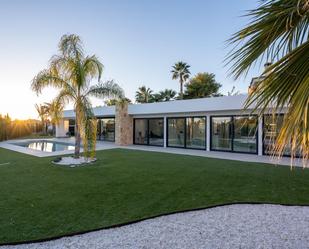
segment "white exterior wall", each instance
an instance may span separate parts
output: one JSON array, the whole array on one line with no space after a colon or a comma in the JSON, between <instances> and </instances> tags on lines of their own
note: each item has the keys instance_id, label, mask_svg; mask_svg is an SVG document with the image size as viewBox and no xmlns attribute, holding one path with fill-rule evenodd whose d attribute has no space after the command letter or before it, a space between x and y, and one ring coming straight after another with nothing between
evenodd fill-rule
<instances>
[{"instance_id":1,"label":"white exterior wall","mask_svg":"<svg viewBox=\"0 0 309 249\"><path fill-rule=\"evenodd\" d=\"M211 138L210 129L211 125L210 120L211 116L245 115L252 114L252 107L246 110L242 110L248 95L237 95L235 96L227 96L206 98L187 100L180 100L164 102L140 104L132 104L128 105L128 114L133 118L164 118L164 147L167 147L167 118L172 117L206 116L206 150L210 151L210 142ZM100 117L115 117L115 106L105 106L103 107L97 107L93 109L95 116ZM263 133L263 128L262 119L259 119L258 124L258 155L262 155L263 151L263 143L262 139ZM68 131L68 120L61 122L56 128L56 137L64 137ZM64 111L64 119L75 119L75 114L73 110ZM281 112L284 113L285 109Z\"/></svg>"},{"instance_id":2,"label":"white exterior wall","mask_svg":"<svg viewBox=\"0 0 309 249\"><path fill-rule=\"evenodd\" d=\"M56 137L65 137L67 133L69 130L69 121L67 120L61 119L63 120L60 120L58 124L56 126Z\"/></svg>"}]
</instances>

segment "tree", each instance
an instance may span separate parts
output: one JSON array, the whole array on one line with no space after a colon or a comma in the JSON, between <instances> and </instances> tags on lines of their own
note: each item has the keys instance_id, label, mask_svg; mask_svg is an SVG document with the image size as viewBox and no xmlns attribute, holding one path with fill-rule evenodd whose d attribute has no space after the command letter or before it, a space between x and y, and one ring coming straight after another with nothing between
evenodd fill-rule
<instances>
[{"instance_id":1,"label":"tree","mask_svg":"<svg viewBox=\"0 0 309 249\"><path fill-rule=\"evenodd\" d=\"M152 96L152 92L154 92L149 88L146 87L146 86L142 86L138 88L138 91L136 91L135 100L138 103L148 103L153 102Z\"/></svg>"},{"instance_id":2,"label":"tree","mask_svg":"<svg viewBox=\"0 0 309 249\"><path fill-rule=\"evenodd\" d=\"M62 36L62 37L59 43L59 54L55 55L51 58L49 68L41 71L37 75L32 81L31 88L39 95L45 87L52 86L60 91L54 100L57 104L61 103L64 107L67 102L72 102L74 106L76 122L75 128L75 157L79 157L80 153L80 148L81 138L83 139L84 149L87 153L88 145L88 140L91 135L87 132L92 129L88 128L94 123L91 103L89 97L93 96L101 98L112 97L123 97L123 90L113 81L109 81L104 83L100 82L103 69L103 65L95 55L89 56L85 56L82 42L79 36L72 34ZM97 81L97 85L91 85L93 80Z\"/></svg>"},{"instance_id":3,"label":"tree","mask_svg":"<svg viewBox=\"0 0 309 249\"><path fill-rule=\"evenodd\" d=\"M63 103L62 103L54 100L49 103L44 103L44 104L46 107L47 113L53 126L53 133L55 133L54 129L55 125L57 125L62 118L63 110L64 108Z\"/></svg>"},{"instance_id":4,"label":"tree","mask_svg":"<svg viewBox=\"0 0 309 249\"><path fill-rule=\"evenodd\" d=\"M104 102L106 106L114 106L120 101L121 101L125 100L127 104L128 103L132 103L132 101L128 98L125 97L121 99L117 99L115 98L107 100Z\"/></svg>"},{"instance_id":5,"label":"tree","mask_svg":"<svg viewBox=\"0 0 309 249\"><path fill-rule=\"evenodd\" d=\"M189 82L186 85L186 90L184 96L185 99L203 98L205 97L218 96L222 95L218 92L221 85L222 84L217 83L215 79L215 75L211 73L198 73L195 77L191 78Z\"/></svg>"},{"instance_id":6,"label":"tree","mask_svg":"<svg viewBox=\"0 0 309 249\"><path fill-rule=\"evenodd\" d=\"M190 67L187 63L180 61L176 63L175 64L172 68L173 68L171 71L172 75L172 79L175 80L179 79L180 87L180 99L184 98L183 97L183 85L189 77L191 73L190 73L189 69Z\"/></svg>"},{"instance_id":7,"label":"tree","mask_svg":"<svg viewBox=\"0 0 309 249\"><path fill-rule=\"evenodd\" d=\"M255 88L249 96L246 103L246 108L254 104L255 110L261 115L271 107L274 113L279 111L283 108L287 108L287 112L273 150L273 153L280 157L287 146L291 146L291 151L292 159L299 151L303 157L304 165L308 164L309 152L309 51L309 4L308 0L268 0L263 2L257 9L251 10L248 14L252 21L244 28L233 35L229 41L234 48L227 56L227 62L230 66L230 72L236 78L246 74L253 64L257 62L270 61L275 62L266 68L262 74Z\"/></svg>"},{"instance_id":8,"label":"tree","mask_svg":"<svg viewBox=\"0 0 309 249\"><path fill-rule=\"evenodd\" d=\"M48 114L48 106L46 105L39 104L41 105L35 104L35 107L42 124L43 133L46 134L47 134L47 130Z\"/></svg>"},{"instance_id":9,"label":"tree","mask_svg":"<svg viewBox=\"0 0 309 249\"><path fill-rule=\"evenodd\" d=\"M162 102L163 101L169 101L174 99L177 93L172 89L166 89L164 90L159 92L159 94Z\"/></svg>"}]
</instances>

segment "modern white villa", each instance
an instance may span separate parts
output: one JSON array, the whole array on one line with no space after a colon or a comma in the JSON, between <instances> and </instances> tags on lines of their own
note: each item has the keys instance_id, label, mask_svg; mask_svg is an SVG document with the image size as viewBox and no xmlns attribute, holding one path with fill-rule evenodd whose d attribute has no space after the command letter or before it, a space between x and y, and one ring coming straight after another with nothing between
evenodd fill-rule
<instances>
[{"instance_id":1,"label":"modern white villa","mask_svg":"<svg viewBox=\"0 0 309 249\"><path fill-rule=\"evenodd\" d=\"M272 115L266 113L261 119L256 115L251 113L252 109L244 110L243 108L247 95L242 95L204 98L188 100L179 100L164 102L140 104L136 104L96 107L93 111L98 121L98 128L97 139L100 140L114 142L118 145L131 145L129 144L167 147L171 147L210 151L218 151L244 153L260 155L267 155L280 128L283 116L283 113L279 113L275 122ZM75 115L73 110L64 111L63 118L56 128L56 137L64 137L70 135L74 135L75 123L74 119ZM290 155L287 149L285 154Z\"/></svg>"}]
</instances>

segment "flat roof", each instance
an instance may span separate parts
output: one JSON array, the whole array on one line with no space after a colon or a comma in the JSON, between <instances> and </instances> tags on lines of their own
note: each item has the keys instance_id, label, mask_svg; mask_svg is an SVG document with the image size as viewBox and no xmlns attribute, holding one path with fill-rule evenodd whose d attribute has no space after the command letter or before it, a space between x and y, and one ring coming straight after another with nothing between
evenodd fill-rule
<instances>
[{"instance_id":1,"label":"flat roof","mask_svg":"<svg viewBox=\"0 0 309 249\"><path fill-rule=\"evenodd\" d=\"M128 115L145 115L181 113L209 112L220 111L228 111L239 110L243 109L243 107L248 95L246 94L239 94L241 95L229 96L211 97L195 99L183 100L177 100L162 102L139 104L130 104L128 107ZM94 115L104 117L115 116L115 106L103 106L93 108ZM75 114L73 110L64 110L64 118L74 118Z\"/></svg>"}]
</instances>

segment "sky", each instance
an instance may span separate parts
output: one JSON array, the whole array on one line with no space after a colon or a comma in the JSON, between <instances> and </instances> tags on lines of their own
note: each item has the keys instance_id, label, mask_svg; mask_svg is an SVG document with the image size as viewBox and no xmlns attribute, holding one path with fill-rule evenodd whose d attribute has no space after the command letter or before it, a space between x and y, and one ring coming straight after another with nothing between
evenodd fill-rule
<instances>
[{"instance_id":1,"label":"sky","mask_svg":"<svg viewBox=\"0 0 309 249\"><path fill-rule=\"evenodd\" d=\"M241 92L246 92L251 79L261 71L260 67L253 68L246 77L236 81L227 74L228 68L224 66L224 58L231 48L226 46L226 40L235 32L246 25L249 21L247 17L241 17L248 10L257 7L259 0L225 0L221 1L199 0L184 1L180 0L120 0L100 1L90 0L86 1L70 0L36 1L12 0L8 1L0 0L0 114L8 113L15 119L37 118L34 104L51 101L57 91L48 87L39 97L30 90L31 81L38 72L48 66L48 62L52 55L57 54L57 45L62 35L74 33L82 38L86 53L90 55L96 54L104 65L103 81L114 79L125 91L127 97L133 100L138 87L145 85L156 91L170 88L179 91L179 83L171 79L171 66L178 61L183 61L191 65L191 71L192 77L199 72L207 72L214 73L218 82L222 84L221 92L225 94L234 87ZM92 99L93 106L103 105L103 99Z\"/></svg>"}]
</instances>

